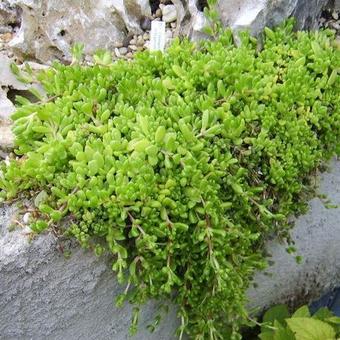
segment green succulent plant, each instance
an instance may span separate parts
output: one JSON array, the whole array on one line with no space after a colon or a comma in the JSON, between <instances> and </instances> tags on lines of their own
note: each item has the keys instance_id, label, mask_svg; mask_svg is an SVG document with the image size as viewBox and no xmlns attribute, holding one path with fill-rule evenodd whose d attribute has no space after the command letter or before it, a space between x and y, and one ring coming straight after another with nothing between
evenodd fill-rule
<instances>
[{"instance_id":1,"label":"green succulent plant","mask_svg":"<svg viewBox=\"0 0 340 340\"><path fill-rule=\"evenodd\" d=\"M136 333L139 307L150 299L172 299L178 306L178 316L181 322L178 333L180 339L185 334L194 339L240 339L239 328L248 323L245 293L256 270L265 268L264 244L269 235L276 234L288 237L289 224L287 218L305 209L306 193L311 190L310 178L322 163L340 151L339 71L339 52L332 32L292 32L293 22L289 22L275 30L266 29L263 50L258 50L256 40L245 33L240 34L241 45L236 48L230 30L224 31L216 40L197 43L176 40L164 54L144 52L136 54L135 60L110 63L106 53L102 52L94 59L99 63L92 66L83 66L78 45L72 64L67 66L57 63L37 76L47 94L34 103L18 97L18 107L12 118L16 149L9 165L1 162L0 199L4 202L23 195L35 198L38 213L30 228L40 233L51 227L78 239L83 247L93 249L99 255L106 251L113 255L113 269L126 289L117 299L119 306L127 300L136 306L132 319L131 333Z\"/></svg>"}]
</instances>

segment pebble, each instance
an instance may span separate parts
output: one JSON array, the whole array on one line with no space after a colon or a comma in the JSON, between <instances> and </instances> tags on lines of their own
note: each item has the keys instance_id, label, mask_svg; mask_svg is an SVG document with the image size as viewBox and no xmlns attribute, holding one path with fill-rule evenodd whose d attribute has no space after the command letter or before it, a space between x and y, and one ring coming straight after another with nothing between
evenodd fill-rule
<instances>
[{"instance_id":1,"label":"pebble","mask_svg":"<svg viewBox=\"0 0 340 340\"><path fill-rule=\"evenodd\" d=\"M13 35L11 32L7 32L7 33L0 34L0 40L4 41L5 42L9 42L11 39L12 41Z\"/></svg>"},{"instance_id":2,"label":"pebble","mask_svg":"<svg viewBox=\"0 0 340 340\"><path fill-rule=\"evenodd\" d=\"M115 48L119 48L123 47L123 42L116 42L114 45Z\"/></svg>"},{"instance_id":3,"label":"pebble","mask_svg":"<svg viewBox=\"0 0 340 340\"><path fill-rule=\"evenodd\" d=\"M149 33L144 33L143 37L144 41L149 39L150 37Z\"/></svg>"},{"instance_id":4,"label":"pebble","mask_svg":"<svg viewBox=\"0 0 340 340\"><path fill-rule=\"evenodd\" d=\"M145 42L144 47L145 49L149 49L150 47L150 41L149 40Z\"/></svg>"},{"instance_id":5,"label":"pebble","mask_svg":"<svg viewBox=\"0 0 340 340\"><path fill-rule=\"evenodd\" d=\"M171 28L175 29L177 27L177 23L175 22L171 22L170 24Z\"/></svg>"},{"instance_id":6,"label":"pebble","mask_svg":"<svg viewBox=\"0 0 340 340\"><path fill-rule=\"evenodd\" d=\"M121 58L121 53L120 55L119 50L118 48L115 48L114 51L115 56L119 58L120 56Z\"/></svg>"},{"instance_id":7,"label":"pebble","mask_svg":"<svg viewBox=\"0 0 340 340\"><path fill-rule=\"evenodd\" d=\"M136 40L135 38L132 38L129 43L129 45L135 45L137 41Z\"/></svg>"},{"instance_id":8,"label":"pebble","mask_svg":"<svg viewBox=\"0 0 340 340\"><path fill-rule=\"evenodd\" d=\"M129 50L125 47L121 47L120 49L119 47L119 51L120 55L126 55L128 51Z\"/></svg>"},{"instance_id":9,"label":"pebble","mask_svg":"<svg viewBox=\"0 0 340 340\"><path fill-rule=\"evenodd\" d=\"M136 45L139 46L143 46L144 45L144 41L143 36L139 36L137 39L137 41Z\"/></svg>"},{"instance_id":10,"label":"pebble","mask_svg":"<svg viewBox=\"0 0 340 340\"><path fill-rule=\"evenodd\" d=\"M150 18L146 17L142 17L140 22L141 28L145 31L150 30L151 28L151 22Z\"/></svg>"},{"instance_id":11,"label":"pebble","mask_svg":"<svg viewBox=\"0 0 340 340\"><path fill-rule=\"evenodd\" d=\"M126 55L127 58L132 58L133 57L133 53L132 52L128 52Z\"/></svg>"},{"instance_id":12,"label":"pebble","mask_svg":"<svg viewBox=\"0 0 340 340\"><path fill-rule=\"evenodd\" d=\"M335 11L331 12L332 11L328 10L324 12L323 11L323 16L319 19L319 23L320 27L324 28L328 28L332 29L336 31L337 36L340 36L340 23L339 16L340 18L339 11Z\"/></svg>"},{"instance_id":13,"label":"pebble","mask_svg":"<svg viewBox=\"0 0 340 340\"><path fill-rule=\"evenodd\" d=\"M24 224L28 224L30 219L30 212L29 214L28 212L24 214L23 219Z\"/></svg>"},{"instance_id":14,"label":"pebble","mask_svg":"<svg viewBox=\"0 0 340 340\"><path fill-rule=\"evenodd\" d=\"M123 44L124 47L127 47L129 45L130 41L132 38L132 36L131 35L127 35L123 40L122 44Z\"/></svg>"},{"instance_id":15,"label":"pebble","mask_svg":"<svg viewBox=\"0 0 340 340\"><path fill-rule=\"evenodd\" d=\"M92 56L86 55L84 58L85 63L88 65L93 65L93 60Z\"/></svg>"},{"instance_id":16,"label":"pebble","mask_svg":"<svg viewBox=\"0 0 340 340\"><path fill-rule=\"evenodd\" d=\"M162 11L159 7L155 13L155 17L158 18L156 17L160 18L162 15Z\"/></svg>"},{"instance_id":17,"label":"pebble","mask_svg":"<svg viewBox=\"0 0 340 340\"><path fill-rule=\"evenodd\" d=\"M175 5L165 5L162 11L163 17L162 17L164 22L165 21L166 23L170 23L176 20L177 18L177 11Z\"/></svg>"},{"instance_id":18,"label":"pebble","mask_svg":"<svg viewBox=\"0 0 340 340\"><path fill-rule=\"evenodd\" d=\"M331 26L336 30L340 30L340 23L336 22L331 22L330 25Z\"/></svg>"},{"instance_id":19,"label":"pebble","mask_svg":"<svg viewBox=\"0 0 340 340\"><path fill-rule=\"evenodd\" d=\"M137 51L137 49L138 49L136 45L129 45L128 48L133 51Z\"/></svg>"}]
</instances>

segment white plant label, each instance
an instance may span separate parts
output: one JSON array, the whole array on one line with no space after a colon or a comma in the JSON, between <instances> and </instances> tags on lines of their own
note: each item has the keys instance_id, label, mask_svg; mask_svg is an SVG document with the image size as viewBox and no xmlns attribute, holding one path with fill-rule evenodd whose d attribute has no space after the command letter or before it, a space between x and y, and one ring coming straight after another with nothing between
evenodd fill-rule
<instances>
[{"instance_id":1,"label":"white plant label","mask_svg":"<svg viewBox=\"0 0 340 340\"><path fill-rule=\"evenodd\" d=\"M164 52L165 42L165 22L161 21L153 21L151 22L150 43L150 51L159 51Z\"/></svg>"}]
</instances>

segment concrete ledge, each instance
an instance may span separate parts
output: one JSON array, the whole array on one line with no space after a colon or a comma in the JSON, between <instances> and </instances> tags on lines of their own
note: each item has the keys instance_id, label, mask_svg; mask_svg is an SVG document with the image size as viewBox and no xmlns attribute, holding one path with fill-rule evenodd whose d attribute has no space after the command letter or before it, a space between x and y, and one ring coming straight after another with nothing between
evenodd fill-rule
<instances>
[{"instance_id":1,"label":"concrete ledge","mask_svg":"<svg viewBox=\"0 0 340 340\"><path fill-rule=\"evenodd\" d=\"M333 160L330 164L329 171L322 174L318 191L321 194L326 194L332 205L339 205L335 208L327 209L319 198L312 199L309 204L309 212L305 215L298 218L294 228L291 233L298 255L303 256L302 264L297 264L294 256L287 254L285 245L279 244L276 240L268 242L267 247L268 251L272 256L273 265L267 270L256 275L254 281L258 287L249 289L248 294L250 307L267 308L273 304L286 303L295 306L313 301L340 284L340 161Z\"/></svg>"},{"instance_id":2,"label":"concrete ledge","mask_svg":"<svg viewBox=\"0 0 340 340\"><path fill-rule=\"evenodd\" d=\"M14 207L2 207L0 213L0 340L81 340L120 340L127 339L132 307L126 306L121 309L114 308L113 299L122 289L115 280L109 264L93 255L78 248L73 249L71 258L67 259L58 251L55 237L50 234L39 236L30 243L25 229L8 230L15 212ZM340 281L340 209L326 209L320 199L316 198L310 202L311 209L308 214L299 218L292 233L299 253L305 259L299 266L292 255L287 254L285 246L275 241L268 242L268 249L275 264L264 273L258 273L255 278L256 288L250 288L248 294L250 302L248 307L261 309L280 302L288 302L295 304L308 302L338 285ZM148 340L166 340L175 339L174 332L178 324L174 307L165 318L156 332L151 335L146 329L146 325L151 322L157 306L154 302L143 308L140 330L135 339ZM331 172L321 175L320 193L327 194L333 204L340 204L340 161L332 161Z\"/></svg>"},{"instance_id":3,"label":"concrete ledge","mask_svg":"<svg viewBox=\"0 0 340 340\"><path fill-rule=\"evenodd\" d=\"M114 298L122 289L116 281L108 263L90 253L78 248L73 249L71 257L67 260L57 248L57 244L53 234L41 235L30 243L25 230L6 231L15 212L14 208L1 208L0 213L0 340L78 340L105 340L112 339L119 340L128 338L128 332L131 316L131 307L127 305L119 310L114 305ZM172 339L177 323L174 307L165 318L160 327L155 333L151 334L145 327L152 321L157 309L157 303L150 303L143 310L139 333L137 338L144 340Z\"/></svg>"}]
</instances>

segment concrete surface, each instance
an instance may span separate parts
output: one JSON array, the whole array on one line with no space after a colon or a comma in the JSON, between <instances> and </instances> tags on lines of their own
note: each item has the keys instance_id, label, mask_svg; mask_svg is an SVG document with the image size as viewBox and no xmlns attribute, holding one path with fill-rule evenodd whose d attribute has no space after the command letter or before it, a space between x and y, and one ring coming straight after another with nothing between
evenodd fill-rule
<instances>
[{"instance_id":1,"label":"concrete surface","mask_svg":"<svg viewBox=\"0 0 340 340\"><path fill-rule=\"evenodd\" d=\"M16 217L13 207L1 207L0 212L0 340L7 340L122 340L128 338L127 331L131 316L129 305L119 310L113 306L114 297L123 289L116 282L108 264L102 259L76 248L68 260L58 250L53 234L41 235L29 243L28 227L9 232L8 228ZM304 262L298 265L292 255L287 254L285 246L273 241L268 242L268 249L275 264L266 271L270 274L258 273L254 279L258 287L249 289L249 308L257 307L261 309L280 302L303 303L312 300L338 285L340 281L340 209L326 209L320 199L316 198L310 202L311 209L308 214L299 218L292 233L295 240L299 255L304 256ZM142 340L175 340L174 331L177 325L174 307L155 334L150 334L144 327L150 322L157 307L152 303L143 308L140 331L135 338ZM332 161L331 172L322 175L320 193L326 193L333 204L340 204L340 161Z\"/></svg>"},{"instance_id":2,"label":"concrete surface","mask_svg":"<svg viewBox=\"0 0 340 340\"><path fill-rule=\"evenodd\" d=\"M120 309L114 307L114 298L123 288L118 285L108 263L90 253L77 248L73 249L71 258L66 259L58 249L55 238L51 234L39 236L30 243L27 233L30 229L26 228L8 232L11 222L15 217L14 208L4 207L0 209L0 340L119 340L128 339L128 329L131 318L131 309L128 305ZM157 309L157 303L151 303L143 309L140 322L140 331L134 339L147 340L165 340L175 338L173 334L177 326L174 307L165 318L155 333L151 334L145 327L152 321Z\"/></svg>"},{"instance_id":3,"label":"concrete surface","mask_svg":"<svg viewBox=\"0 0 340 340\"><path fill-rule=\"evenodd\" d=\"M262 309L278 303L287 303L293 306L311 302L336 287L340 286L340 161L333 160L330 164L330 172L322 173L319 189L319 194L326 194L331 204L339 206L328 210L318 197L313 199L309 202L310 209L307 214L298 218L291 234L295 242L296 254L290 256L286 251L286 246L274 241L268 242L267 247L268 251L272 256L271 260L275 263L265 271L257 274L254 280L258 288L249 288L248 295L250 301L249 307ZM304 259L300 265L296 263L295 255L301 255Z\"/></svg>"}]
</instances>

